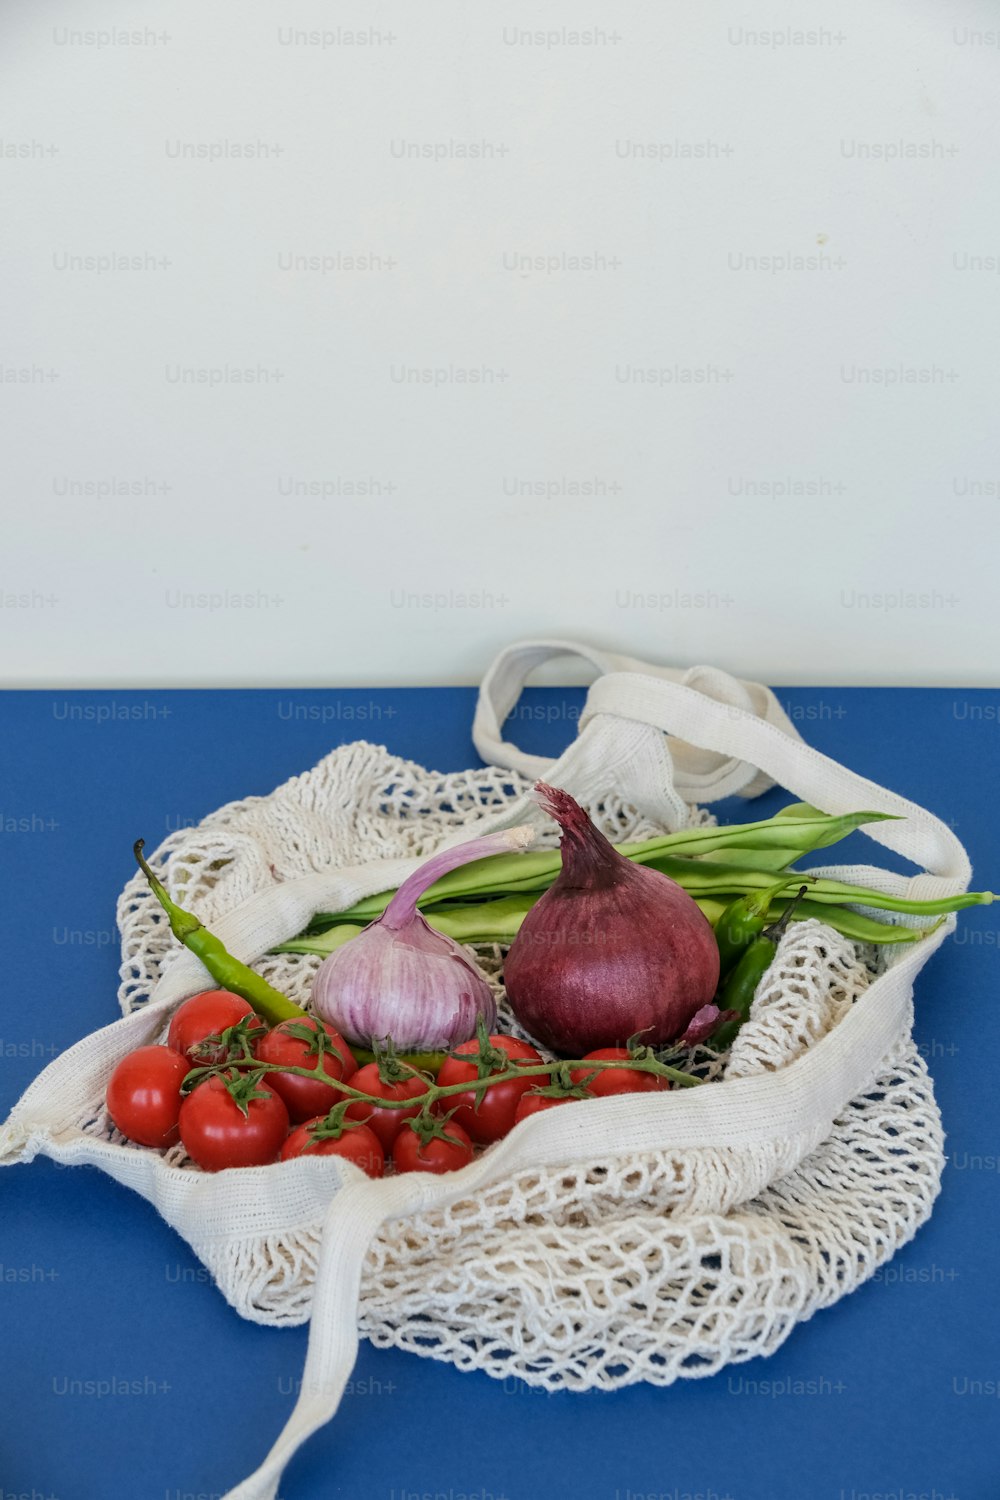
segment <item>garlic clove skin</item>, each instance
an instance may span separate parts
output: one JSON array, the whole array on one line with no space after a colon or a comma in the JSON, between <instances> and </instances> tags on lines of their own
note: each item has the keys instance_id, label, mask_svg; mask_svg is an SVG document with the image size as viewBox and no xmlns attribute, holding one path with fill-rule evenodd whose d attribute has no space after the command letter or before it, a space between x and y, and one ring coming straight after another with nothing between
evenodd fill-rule
<instances>
[{"instance_id":1,"label":"garlic clove skin","mask_svg":"<svg viewBox=\"0 0 1000 1500\"><path fill-rule=\"evenodd\" d=\"M443 1051L474 1035L480 1015L490 1031L496 1026L496 1005L492 991L479 971L450 938L434 932L418 913L401 933L375 923L324 960L316 976L312 996L312 1010L335 1026L349 1043L366 1046L389 1035L400 1051Z\"/></svg>"}]
</instances>

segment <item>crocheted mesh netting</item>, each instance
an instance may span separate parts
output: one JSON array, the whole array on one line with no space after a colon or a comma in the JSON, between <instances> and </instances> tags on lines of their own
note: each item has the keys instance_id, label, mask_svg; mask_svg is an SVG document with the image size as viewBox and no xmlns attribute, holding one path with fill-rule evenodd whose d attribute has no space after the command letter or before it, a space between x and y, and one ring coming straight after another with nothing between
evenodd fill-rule
<instances>
[{"instance_id":1,"label":"crocheted mesh netting","mask_svg":"<svg viewBox=\"0 0 1000 1500\"><path fill-rule=\"evenodd\" d=\"M940 1121L926 1069L907 1033L885 1059L872 1083L840 1113L829 1136L806 1156L799 1141L745 1150L702 1148L592 1160L520 1173L448 1207L385 1224L366 1255L360 1327L372 1341L552 1389L607 1389L642 1380L665 1384L774 1350L801 1319L838 1299L877 1269L929 1216L944 1162ZM363 742L342 748L268 797L235 802L166 840L151 860L177 900L198 911L207 925L254 894L307 873L388 857L420 855L526 793L528 784L512 773L489 770L436 774ZM823 1037L862 997L881 959L815 921L792 925L727 1059L697 1048L681 1064L710 1080L778 1071ZM194 1243L228 1299L245 1317L272 1324L299 1324L309 1317L321 1226L319 1221L280 1234ZM136 876L119 899L123 952L119 1002L126 1013L141 1006L180 951L144 881ZM272 954L254 965L301 1003L306 1003L317 958ZM630 808L611 799L590 813L610 837L627 840L656 831ZM501 948L475 950L497 993L503 1029L519 1030L504 1003ZM83 1128L108 1140L120 1140L96 1098ZM164 1155L171 1164L197 1171L178 1147ZM692 822L714 821L692 808Z\"/></svg>"}]
</instances>

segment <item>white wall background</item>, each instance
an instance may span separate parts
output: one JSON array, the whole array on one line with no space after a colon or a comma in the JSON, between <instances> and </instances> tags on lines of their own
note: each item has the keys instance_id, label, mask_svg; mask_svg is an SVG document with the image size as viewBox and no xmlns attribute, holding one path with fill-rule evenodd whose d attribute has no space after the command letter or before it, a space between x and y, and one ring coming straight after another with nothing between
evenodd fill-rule
<instances>
[{"instance_id":1,"label":"white wall background","mask_svg":"<svg viewBox=\"0 0 1000 1500\"><path fill-rule=\"evenodd\" d=\"M855 0L834 4L647 3L419 4L10 0L0 15L4 480L0 625L5 683L104 685L475 682L497 648L520 636L559 633L678 664L707 660L776 683L997 683L1000 12L984 0Z\"/></svg>"}]
</instances>

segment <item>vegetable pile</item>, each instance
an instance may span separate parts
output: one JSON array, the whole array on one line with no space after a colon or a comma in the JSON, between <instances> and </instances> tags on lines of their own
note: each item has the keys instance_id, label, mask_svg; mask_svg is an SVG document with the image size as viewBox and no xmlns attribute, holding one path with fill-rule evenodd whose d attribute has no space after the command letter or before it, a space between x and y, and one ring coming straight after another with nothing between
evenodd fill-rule
<instances>
[{"instance_id":1,"label":"vegetable pile","mask_svg":"<svg viewBox=\"0 0 1000 1500\"><path fill-rule=\"evenodd\" d=\"M793 870L794 860L886 815L863 812L834 817L797 803L762 823L690 829L629 845L612 846L566 791L538 785L540 802L562 828L561 850L524 852L533 835L524 827L469 841L431 857L396 891L368 898L343 913L317 913L304 934L274 951L323 955L308 1012L231 954L198 918L175 904L135 844L136 857L177 938L199 957L219 987L193 996L175 1011L164 1045L140 1047L117 1064L106 1091L107 1112L118 1131L139 1145L162 1150L180 1146L203 1171L274 1163L302 1155L337 1155L379 1178L389 1162L396 1171L453 1171L535 1113L582 1099L700 1085L702 1080L676 1066L699 1043L723 1053L732 1045L789 922L816 916L855 940L876 943L916 942L935 926L885 924L857 908L889 910L927 919L994 899L988 891L923 903ZM549 1061L530 1042L498 1031L494 993L462 942L509 944L504 974L508 1003L523 1028L557 1058Z\"/></svg>"}]
</instances>

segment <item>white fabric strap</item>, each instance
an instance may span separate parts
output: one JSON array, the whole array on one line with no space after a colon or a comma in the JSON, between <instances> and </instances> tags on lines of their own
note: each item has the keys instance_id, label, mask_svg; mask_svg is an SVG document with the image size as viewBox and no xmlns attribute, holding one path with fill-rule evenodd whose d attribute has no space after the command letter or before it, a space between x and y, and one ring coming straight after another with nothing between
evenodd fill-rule
<instances>
[{"instance_id":1,"label":"white fabric strap","mask_svg":"<svg viewBox=\"0 0 1000 1500\"><path fill-rule=\"evenodd\" d=\"M359 1340L357 1321L362 1266L368 1246L384 1220L418 1207L422 1196L418 1179L399 1176L377 1184L365 1179L352 1181L335 1194L326 1217L320 1258L317 1266L308 1350L299 1396L287 1424L260 1467L228 1493L224 1500L275 1500L283 1469L304 1441L335 1414L356 1360Z\"/></svg>"},{"instance_id":2,"label":"white fabric strap","mask_svg":"<svg viewBox=\"0 0 1000 1500\"><path fill-rule=\"evenodd\" d=\"M799 798L833 814L865 810L889 813L906 821L873 824L866 830L874 840L930 871L913 879L912 894L928 899L968 889L972 869L961 842L946 824L922 807L851 771L754 714L717 701L692 687L632 671L604 675L592 686L581 722L581 733L589 722L608 716L637 721L681 736L722 755L742 755Z\"/></svg>"},{"instance_id":3,"label":"white fabric strap","mask_svg":"<svg viewBox=\"0 0 1000 1500\"><path fill-rule=\"evenodd\" d=\"M554 639L518 642L498 655L487 671L480 690L473 725L473 740L484 761L516 771L533 780L547 777L555 763L551 758L528 754L503 736L503 725L515 707L530 673L551 659L578 656L594 667L599 675L639 673L686 686L718 702L765 720L796 741L800 737L772 691L762 684L742 681L716 668L697 666L682 670L645 663L634 658L600 650L577 642ZM720 755L696 743L672 736L664 765L670 771L673 788L682 803L715 801L730 795L757 796L771 785L770 779L739 755ZM594 716L588 698L586 718Z\"/></svg>"}]
</instances>

